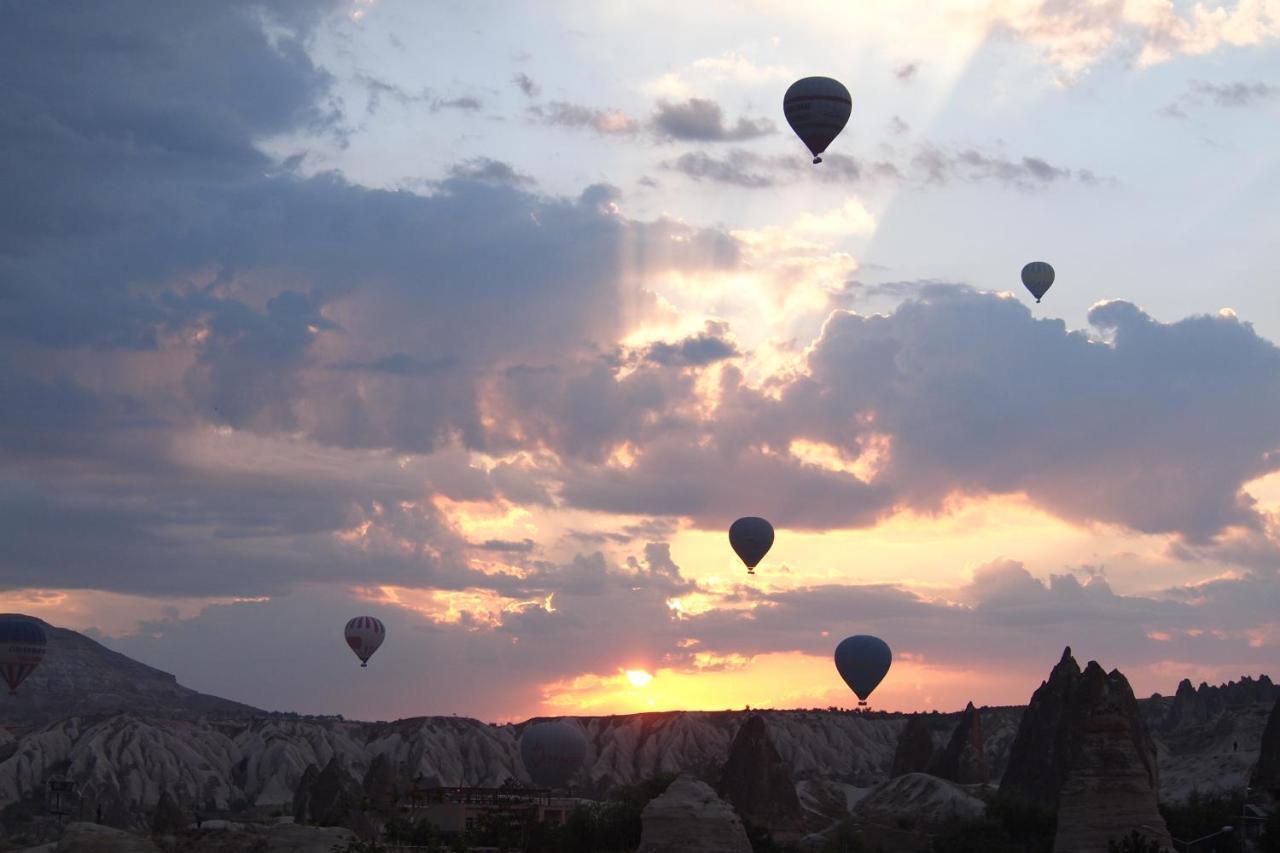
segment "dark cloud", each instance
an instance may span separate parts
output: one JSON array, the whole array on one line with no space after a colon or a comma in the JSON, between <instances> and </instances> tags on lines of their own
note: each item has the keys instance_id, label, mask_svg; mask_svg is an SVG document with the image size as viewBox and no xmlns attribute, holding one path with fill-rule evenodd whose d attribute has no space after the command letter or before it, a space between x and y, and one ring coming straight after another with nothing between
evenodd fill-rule
<instances>
[{"instance_id":1,"label":"dark cloud","mask_svg":"<svg viewBox=\"0 0 1280 853\"><path fill-rule=\"evenodd\" d=\"M1226 109L1247 109L1273 102L1280 93L1280 87L1259 81L1249 82L1240 81L1217 83L1201 80L1193 80L1189 82L1188 91L1159 110L1160 114L1177 118L1187 118L1190 112L1207 104Z\"/></svg>"},{"instance_id":2,"label":"dark cloud","mask_svg":"<svg viewBox=\"0 0 1280 853\"><path fill-rule=\"evenodd\" d=\"M532 552L536 546L532 539L525 539L518 541L491 539L474 546L480 550L508 553L514 553L527 554Z\"/></svg>"},{"instance_id":3,"label":"dark cloud","mask_svg":"<svg viewBox=\"0 0 1280 853\"><path fill-rule=\"evenodd\" d=\"M559 101L553 101L544 105L536 105L529 107L529 113L544 124L575 129L589 129L601 134L614 135L629 135L637 133L640 128L640 123L619 110L607 110Z\"/></svg>"},{"instance_id":4,"label":"dark cloud","mask_svg":"<svg viewBox=\"0 0 1280 853\"><path fill-rule=\"evenodd\" d=\"M1067 181L1093 185L1107 182L1088 170L1057 167L1038 157L1028 157L1012 160L971 149L954 152L927 143L918 147L908 166L903 168L890 161L867 162L841 153L824 153L822 165L813 167L803 158L762 155L746 149L733 149L717 157L700 151L688 153L662 164L664 169L675 171L695 180L727 184L748 188L764 188L800 180L813 180L831 183L854 183L872 181L897 181L939 186L959 181L994 182L1021 189L1036 189Z\"/></svg>"},{"instance_id":5,"label":"dark cloud","mask_svg":"<svg viewBox=\"0 0 1280 853\"><path fill-rule=\"evenodd\" d=\"M697 418L695 408L678 404L688 389L661 372L637 371L620 381L601 368L585 395L598 404L589 416L561 408L550 426L538 432L548 444L571 456L579 446L596 448L586 459L599 461L621 440L634 444L633 461L626 466L572 465L563 475L562 497L575 506L618 513L689 516L702 526L720 526L751 482L770 482L769 491L756 497L761 512L790 527L864 526L903 506L936 512L952 494L1026 494L1037 505L1075 522L1110 522L1145 532L1178 533L1191 542L1206 542L1231 527L1259 528L1263 523L1242 486L1280 467L1280 351L1231 316L1197 317L1162 325L1128 302L1099 303L1088 316L1106 342L1067 330L1060 321L1036 320L1020 301L934 283L907 292L908 300L889 315L832 314L808 358L808 373L776 386L777 399L743 385L735 369L722 369L720 402L712 419ZM813 467L787 452L796 439L830 444L849 461L879 457L862 475ZM574 434L566 422L594 425L589 437Z\"/></svg>"},{"instance_id":6,"label":"dark cloud","mask_svg":"<svg viewBox=\"0 0 1280 853\"><path fill-rule=\"evenodd\" d=\"M739 351L733 343L722 336L727 329L722 324L714 325L708 330L675 343L656 342L648 346L645 351L645 358L653 363L665 366L704 366L739 355Z\"/></svg>"},{"instance_id":7,"label":"dark cloud","mask_svg":"<svg viewBox=\"0 0 1280 853\"><path fill-rule=\"evenodd\" d=\"M476 157L455 165L449 170L450 178L467 181L474 181L514 187L531 186L536 182L532 177L516 170L510 164L485 157Z\"/></svg>"},{"instance_id":8,"label":"dark cloud","mask_svg":"<svg viewBox=\"0 0 1280 853\"><path fill-rule=\"evenodd\" d=\"M381 106L383 98L388 98L404 108L420 105L424 105L432 112L447 110L477 111L483 108L482 102L473 96L442 96L428 87L424 87L416 91L410 91L392 82L366 74L359 74L355 77L366 89L366 113L370 115L377 113Z\"/></svg>"},{"instance_id":9,"label":"dark cloud","mask_svg":"<svg viewBox=\"0 0 1280 853\"><path fill-rule=\"evenodd\" d=\"M749 119L741 116L733 126L726 126L722 108L714 101L697 98L691 98L684 102L660 102L651 121L651 126L658 135L674 140L707 142L726 141L742 141L773 133L775 129L774 123L766 119Z\"/></svg>"},{"instance_id":10,"label":"dark cloud","mask_svg":"<svg viewBox=\"0 0 1280 853\"><path fill-rule=\"evenodd\" d=\"M663 168L678 172L695 180L734 185L747 188L761 188L773 186L777 180L766 172L754 170L760 162L758 155L734 151L718 159L703 152L688 152L673 161L663 162Z\"/></svg>"},{"instance_id":11,"label":"dark cloud","mask_svg":"<svg viewBox=\"0 0 1280 853\"><path fill-rule=\"evenodd\" d=\"M524 72L519 72L512 78L512 82L528 97L535 97L540 94L541 88L534 79Z\"/></svg>"},{"instance_id":12,"label":"dark cloud","mask_svg":"<svg viewBox=\"0 0 1280 853\"><path fill-rule=\"evenodd\" d=\"M1040 158L1028 156L1015 160L987 154L974 149L951 152L931 144L923 144L917 151L911 161L914 172L923 182L931 184L947 184L956 180L979 181L991 181L1022 189L1036 189L1058 182L1076 182L1089 185L1101 183L1101 179L1089 170L1064 168L1052 165Z\"/></svg>"}]
</instances>

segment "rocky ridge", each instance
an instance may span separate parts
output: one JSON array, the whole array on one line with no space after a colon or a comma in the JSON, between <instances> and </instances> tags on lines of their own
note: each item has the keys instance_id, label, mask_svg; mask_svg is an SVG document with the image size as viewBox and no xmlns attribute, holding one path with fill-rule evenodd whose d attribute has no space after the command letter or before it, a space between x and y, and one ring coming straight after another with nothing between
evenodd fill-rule
<instances>
[{"instance_id":1,"label":"rocky ridge","mask_svg":"<svg viewBox=\"0 0 1280 853\"><path fill-rule=\"evenodd\" d=\"M36 620L42 625L47 637L47 650L43 662L24 682L20 690L0 703L0 726L16 729L43 724L51 719L128 712L168 719L242 718L264 712L248 705L204 694L179 685L174 676L110 650L83 634Z\"/></svg>"}]
</instances>

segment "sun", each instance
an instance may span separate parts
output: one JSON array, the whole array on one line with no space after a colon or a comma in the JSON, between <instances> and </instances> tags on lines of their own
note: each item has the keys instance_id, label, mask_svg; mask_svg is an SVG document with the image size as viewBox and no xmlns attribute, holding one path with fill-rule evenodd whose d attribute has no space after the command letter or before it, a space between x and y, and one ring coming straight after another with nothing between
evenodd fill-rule
<instances>
[{"instance_id":1,"label":"sun","mask_svg":"<svg viewBox=\"0 0 1280 853\"><path fill-rule=\"evenodd\" d=\"M643 670L633 670L625 670L625 676L632 685L636 687L643 687L653 680L653 675Z\"/></svg>"}]
</instances>

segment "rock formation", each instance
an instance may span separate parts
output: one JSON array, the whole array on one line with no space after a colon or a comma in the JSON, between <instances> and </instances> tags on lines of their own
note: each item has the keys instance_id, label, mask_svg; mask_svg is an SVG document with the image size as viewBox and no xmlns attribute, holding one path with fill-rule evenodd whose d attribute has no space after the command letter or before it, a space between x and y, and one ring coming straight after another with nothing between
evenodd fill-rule
<instances>
[{"instance_id":1,"label":"rock formation","mask_svg":"<svg viewBox=\"0 0 1280 853\"><path fill-rule=\"evenodd\" d=\"M927 828L941 825L954 818L975 819L984 815L986 806L984 802L953 783L926 773L908 773L877 786L857 805L857 813L866 820L885 826L898 826L909 825L915 828Z\"/></svg>"},{"instance_id":2,"label":"rock formation","mask_svg":"<svg viewBox=\"0 0 1280 853\"><path fill-rule=\"evenodd\" d=\"M802 820L803 815L790 769L783 761L771 738L765 719L756 713L744 722L734 739L718 785L718 793L726 799L744 816L754 823L773 828L795 824Z\"/></svg>"},{"instance_id":3,"label":"rock formation","mask_svg":"<svg viewBox=\"0 0 1280 853\"><path fill-rule=\"evenodd\" d=\"M1093 660L1082 673L1068 649L1045 683L1036 691L1024 715L1000 789L1002 795L1058 812L1057 853L1106 853L1108 839L1119 838L1140 827L1151 827L1149 834L1168 844L1168 834L1157 806L1158 777L1156 749L1126 678L1117 671L1107 673Z\"/></svg>"},{"instance_id":4,"label":"rock formation","mask_svg":"<svg viewBox=\"0 0 1280 853\"><path fill-rule=\"evenodd\" d=\"M908 773L927 772L933 764L935 748L927 714L912 714L899 737L890 772L891 779Z\"/></svg>"},{"instance_id":5,"label":"rock formation","mask_svg":"<svg viewBox=\"0 0 1280 853\"><path fill-rule=\"evenodd\" d=\"M637 853L751 853L752 849L741 820L730 805L718 797L708 785L686 774L677 778L662 795L650 801L642 813L642 838Z\"/></svg>"},{"instance_id":6,"label":"rock formation","mask_svg":"<svg viewBox=\"0 0 1280 853\"><path fill-rule=\"evenodd\" d=\"M334 756L319 774L312 774L313 767L304 775L294 799L294 815L296 821L312 823L322 826L343 826L348 824L359 810L363 797L363 793L338 757Z\"/></svg>"},{"instance_id":7,"label":"rock formation","mask_svg":"<svg viewBox=\"0 0 1280 853\"><path fill-rule=\"evenodd\" d=\"M1278 700L1268 718L1263 734L1259 760L1250 778L1250 787L1259 792L1269 792L1275 799L1280 799L1280 700Z\"/></svg>"},{"instance_id":8,"label":"rock formation","mask_svg":"<svg viewBox=\"0 0 1280 853\"><path fill-rule=\"evenodd\" d=\"M151 818L150 825L151 831L156 835L173 834L179 832L186 828L190 820L177 803L167 789L161 795Z\"/></svg>"},{"instance_id":9,"label":"rock formation","mask_svg":"<svg viewBox=\"0 0 1280 853\"><path fill-rule=\"evenodd\" d=\"M1084 670L1078 695L1084 711L1083 728L1072 748L1068 776L1060 792L1055 853L1107 853L1109 840L1122 837L1141 827L1147 827L1146 836L1167 845L1171 841L1158 807L1155 747L1143 724L1129 684L1117 670L1107 674L1092 660Z\"/></svg>"},{"instance_id":10,"label":"rock formation","mask_svg":"<svg viewBox=\"0 0 1280 853\"><path fill-rule=\"evenodd\" d=\"M946 747L936 758L930 771L935 776L962 784L982 784L987 782L989 777L984 752L984 744L980 713L970 701L966 707Z\"/></svg>"}]
</instances>

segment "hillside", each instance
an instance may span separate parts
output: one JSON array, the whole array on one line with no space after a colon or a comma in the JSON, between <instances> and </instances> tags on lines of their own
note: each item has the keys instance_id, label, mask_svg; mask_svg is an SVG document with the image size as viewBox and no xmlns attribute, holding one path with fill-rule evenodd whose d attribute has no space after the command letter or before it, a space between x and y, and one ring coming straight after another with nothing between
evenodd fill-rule
<instances>
[{"instance_id":1,"label":"hillside","mask_svg":"<svg viewBox=\"0 0 1280 853\"><path fill-rule=\"evenodd\" d=\"M109 649L81 633L40 622L49 641L44 661L24 682L16 696L0 690L0 724L15 731L73 716L88 716L126 712L173 720L247 716L262 713L251 706L200 693L179 685L173 675L151 667Z\"/></svg>"}]
</instances>

